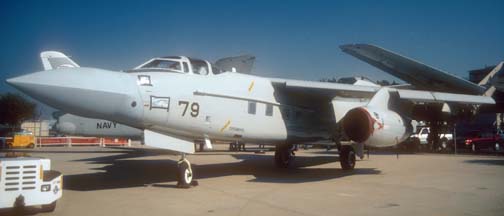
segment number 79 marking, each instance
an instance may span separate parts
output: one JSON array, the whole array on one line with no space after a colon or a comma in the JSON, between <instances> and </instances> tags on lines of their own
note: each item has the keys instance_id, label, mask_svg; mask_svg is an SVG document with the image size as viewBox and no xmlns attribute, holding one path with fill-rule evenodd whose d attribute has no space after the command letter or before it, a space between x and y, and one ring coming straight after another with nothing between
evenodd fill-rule
<instances>
[{"instance_id":1,"label":"number 79 marking","mask_svg":"<svg viewBox=\"0 0 504 216\"><path fill-rule=\"evenodd\" d=\"M193 102L191 105L191 111L190 115L193 117L197 117L199 114L199 104L197 102ZM182 113L182 116L185 116L190 102L188 101L179 101L178 104L179 106L184 105L184 109Z\"/></svg>"}]
</instances>

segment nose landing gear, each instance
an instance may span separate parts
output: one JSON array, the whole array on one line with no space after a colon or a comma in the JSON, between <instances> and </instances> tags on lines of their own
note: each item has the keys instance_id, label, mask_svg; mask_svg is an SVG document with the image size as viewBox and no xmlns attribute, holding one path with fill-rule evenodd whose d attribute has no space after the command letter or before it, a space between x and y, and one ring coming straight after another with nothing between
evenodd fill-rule
<instances>
[{"instance_id":1,"label":"nose landing gear","mask_svg":"<svg viewBox=\"0 0 504 216\"><path fill-rule=\"evenodd\" d=\"M189 162L185 156L185 154L182 154L182 158L178 161L177 184L178 189L179 188L189 188L192 186L197 186L198 182L194 180L193 179L193 173L190 162Z\"/></svg>"}]
</instances>

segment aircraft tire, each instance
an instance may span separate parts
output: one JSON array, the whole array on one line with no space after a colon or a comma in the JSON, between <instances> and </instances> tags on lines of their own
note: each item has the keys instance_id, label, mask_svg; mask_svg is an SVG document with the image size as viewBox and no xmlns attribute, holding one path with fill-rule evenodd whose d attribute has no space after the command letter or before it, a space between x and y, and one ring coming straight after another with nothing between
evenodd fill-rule
<instances>
[{"instance_id":1,"label":"aircraft tire","mask_svg":"<svg viewBox=\"0 0 504 216\"><path fill-rule=\"evenodd\" d=\"M274 156L275 161L275 165L279 168L288 168L294 158L293 150L292 149L292 145L277 145L276 147L275 154L275 158Z\"/></svg>"},{"instance_id":2,"label":"aircraft tire","mask_svg":"<svg viewBox=\"0 0 504 216\"><path fill-rule=\"evenodd\" d=\"M188 188L190 187L192 183L193 175L190 165L187 161L180 161L178 166L177 179L178 180L177 187L182 188Z\"/></svg>"},{"instance_id":3,"label":"aircraft tire","mask_svg":"<svg viewBox=\"0 0 504 216\"><path fill-rule=\"evenodd\" d=\"M356 161L356 157L355 152L352 146L347 145L343 145L342 147L341 145L341 150L339 154L340 162L341 166L343 170L353 170L355 166Z\"/></svg>"}]
</instances>

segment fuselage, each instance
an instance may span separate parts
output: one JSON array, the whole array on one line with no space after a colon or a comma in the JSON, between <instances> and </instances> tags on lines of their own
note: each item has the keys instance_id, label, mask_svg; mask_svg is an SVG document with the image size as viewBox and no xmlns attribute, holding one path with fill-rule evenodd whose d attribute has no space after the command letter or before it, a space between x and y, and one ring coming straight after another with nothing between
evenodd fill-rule
<instances>
[{"instance_id":1,"label":"fuselage","mask_svg":"<svg viewBox=\"0 0 504 216\"><path fill-rule=\"evenodd\" d=\"M143 128L195 139L200 139L206 136L212 139L221 140L240 140L240 141L269 143L311 141L330 138L329 126L315 120L313 111L286 104L281 96L275 95L275 90L268 78L236 73L227 72L216 75L206 75L153 72L131 72L130 76L144 77L149 76L150 84L139 84L139 89L142 100L144 121Z\"/></svg>"},{"instance_id":2,"label":"fuselage","mask_svg":"<svg viewBox=\"0 0 504 216\"><path fill-rule=\"evenodd\" d=\"M287 96L273 86L272 81L268 78L234 72L220 71L207 61L182 57L165 57L152 59L134 69L124 72L119 72L93 68L77 67L62 68L34 73L7 80L22 91L39 100L62 111L84 117L111 121L127 125L134 128L154 131L188 140L198 140L208 138L212 140L253 142L266 144L285 143L296 143L331 139L334 122L330 103L309 107L309 99ZM307 100L304 107L302 100Z\"/></svg>"},{"instance_id":3,"label":"fuselage","mask_svg":"<svg viewBox=\"0 0 504 216\"><path fill-rule=\"evenodd\" d=\"M55 117L57 120L53 126L53 130L60 134L76 136L83 136L106 137L121 137L128 138L139 139L143 137L143 131L139 129L131 127L111 121L100 119L87 118L66 113Z\"/></svg>"}]
</instances>

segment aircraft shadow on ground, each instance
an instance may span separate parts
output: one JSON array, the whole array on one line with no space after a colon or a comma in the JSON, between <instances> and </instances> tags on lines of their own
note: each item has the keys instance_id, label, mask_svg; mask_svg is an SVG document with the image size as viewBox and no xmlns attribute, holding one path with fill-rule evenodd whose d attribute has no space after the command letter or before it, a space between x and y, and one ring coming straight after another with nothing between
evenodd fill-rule
<instances>
[{"instance_id":1,"label":"aircraft shadow on ground","mask_svg":"<svg viewBox=\"0 0 504 216\"><path fill-rule=\"evenodd\" d=\"M236 162L212 164L192 164L196 179L201 179L237 175L251 175L256 178L249 182L280 183L297 183L319 181L340 178L352 175L376 175L382 172L371 168L357 168L352 171L345 171L340 168L339 163L330 168L326 168L310 167L317 165L335 162L339 160L337 156L297 156L291 169L281 169L274 167L272 155L236 154L230 154L241 161ZM104 164L104 166L96 169L98 172L64 176L64 189L70 190L85 191L122 188L144 186L175 187L176 183L177 162L169 159L146 159L144 160L136 158L152 155L154 153L137 152L133 151L124 154L78 160L79 161L87 161L94 164Z\"/></svg>"},{"instance_id":2,"label":"aircraft shadow on ground","mask_svg":"<svg viewBox=\"0 0 504 216\"><path fill-rule=\"evenodd\" d=\"M476 159L472 160L467 160L463 162L468 163L475 164L486 165L503 166L504 166L504 160L488 159Z\"/></svg>"}]
</instances>

